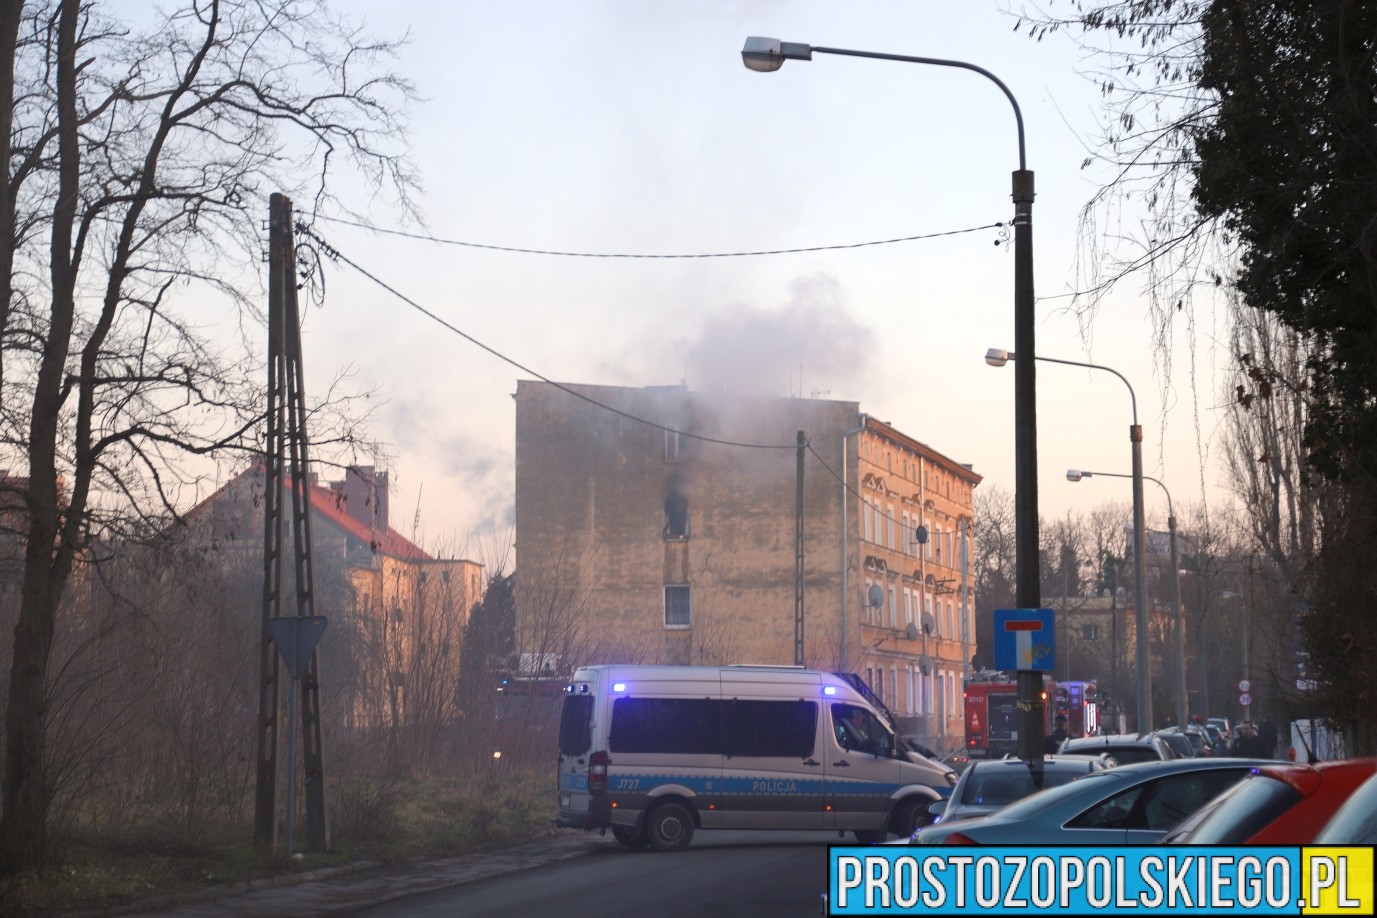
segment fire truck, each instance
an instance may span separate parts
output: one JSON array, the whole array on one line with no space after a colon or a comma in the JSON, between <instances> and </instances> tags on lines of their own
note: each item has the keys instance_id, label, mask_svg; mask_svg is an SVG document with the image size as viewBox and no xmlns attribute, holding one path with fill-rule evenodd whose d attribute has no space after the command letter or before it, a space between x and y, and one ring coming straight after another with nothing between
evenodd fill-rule
<instances>
[{"instance_id":1,"label":"fire truck","mask_svg":"<svg viewBox=\"0 0 1377 918\"><path fill-rule=\"evenodd\" d=\"M1018 753L1019 712L1017 706L1017 683L1011 674L1000 671L977 671L966 684L964 694L966 741L966 755L970 758L999 758ZM1055 715L1055 703L1056 683L1044 674L1042 696L1044 703L1043 735L1050 733Z\"/></svg>"},{"instance_id":2,"label":"fire truck","mask_svg":"<svg viewBox=\"0 0 1377 918\"><path fill-rule=\"evenodd\" d=\"M1099 728L1098 686L1095 680L1087 681L1069 681L1056 684L1054 692L1053 717L1066 716L1068 735L1072 737L1095 735Z\"/></svg>"}]
</instances>

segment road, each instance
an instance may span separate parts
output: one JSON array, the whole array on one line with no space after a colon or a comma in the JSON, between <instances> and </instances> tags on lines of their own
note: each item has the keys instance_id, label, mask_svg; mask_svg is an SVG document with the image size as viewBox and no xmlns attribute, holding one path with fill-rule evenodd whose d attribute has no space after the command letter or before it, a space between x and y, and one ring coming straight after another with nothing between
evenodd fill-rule
<instances>
[{"instance_id":1,"label":"road","mask_svg":"<svg viewBox=\"0 0 1377 918\"><path fill-rule=\"evenodd\" d=\"M419 895L348 913L363 918L402 916L409 918L514 918L567 918L571 915L590 914L605 918L643 918L647 915L704 918L795 918L820 914L820 894L826 886L827 844L850 843L833 833L805 833L716 831L699 833L686 851L662 854L610 846L583 857L532 870Z\"/></svg>"}]
</instances>

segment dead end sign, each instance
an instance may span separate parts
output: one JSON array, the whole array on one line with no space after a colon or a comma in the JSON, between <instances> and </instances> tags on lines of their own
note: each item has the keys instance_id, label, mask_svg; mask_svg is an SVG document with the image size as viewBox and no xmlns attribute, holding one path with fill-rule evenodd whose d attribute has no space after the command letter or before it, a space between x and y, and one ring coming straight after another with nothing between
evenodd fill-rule
<instances>
[{"instance_id":1,"label":"dead end sign","mask_svg":"<svg viewBox=\"0 0 1377 918\"><path fill-rule=\"evenodd\" d=\"M1049 608L1034 609L1007 609L994 611L995 668L999 670L1017 670L1050 671L1054 669L1055 625L1054 610Z\"/></svg>"}]
</instances>

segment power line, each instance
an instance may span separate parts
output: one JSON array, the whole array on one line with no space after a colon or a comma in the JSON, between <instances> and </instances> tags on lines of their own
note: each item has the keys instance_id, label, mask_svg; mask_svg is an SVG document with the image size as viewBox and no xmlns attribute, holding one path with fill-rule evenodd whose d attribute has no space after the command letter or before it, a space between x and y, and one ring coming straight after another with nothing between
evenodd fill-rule
<instances>
[{"instance_id":1,"label":"power line","mask_svg":"<svg viewBox=\"0 0 1377 918\"><path fill-rule=\"evenodd\" d=\"M321 253L336 261L341 261L377 285L438 324L506 363L562 391L597 407L629 420L667 432L703 442L732 447L773 450L797 450L798 443L778 444L755 444L719 439L676 429L632 414L604 403L553 380L507 356L458 328L399 291L345 255L304 224L298 224L296 231L313 239L319 245Z\"/></svg>"},{"instance_id":2,"label":"power line","mask_svg":"<svg viewBox=\"0 0 1377 918\"><path fill-rule=\"evenodd\" d=\"M1009 224L1000 222L969 228L871 241L770 250L706 253L664 253L660 254L609 252L598 253L540 249L499 245L442 238L425 234L385 228L341 218L318 215L318 219L372 231L377 233L439 244L512 253L576 258L673 259L700 259L766 256L852 249L902 243L1004 228Z\"/></svg>"}]
</instances>

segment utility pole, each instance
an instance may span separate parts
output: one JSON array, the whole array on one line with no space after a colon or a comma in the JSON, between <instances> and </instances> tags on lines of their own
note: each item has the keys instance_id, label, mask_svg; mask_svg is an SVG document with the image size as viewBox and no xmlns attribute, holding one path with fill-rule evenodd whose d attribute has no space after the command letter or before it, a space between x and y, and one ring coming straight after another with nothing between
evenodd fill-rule
<instances>
[{"instance_id":1,"label":"utility pole","mask_svg":"<svg viewBox=\"0 0 1377 918\"><path fill-rule=\"evenodd\" d=\"M260 686L254 844L267 851L276 846L277 748L279 733L279 662L267 622L282 614L283 515L284 464L292 495L294 562L297 617L313 617L315 596L311 530L309 462L291 203L284 195L275 193L270 198L269 251L269 329L267 439L265 451L264 534L264 581L260 647ZM324 762L321 731L319 650L312 654L301 679L303 761L309 849L319 852L327 850L330 843L325 803Z\"/></svg>"}]
</instances>

